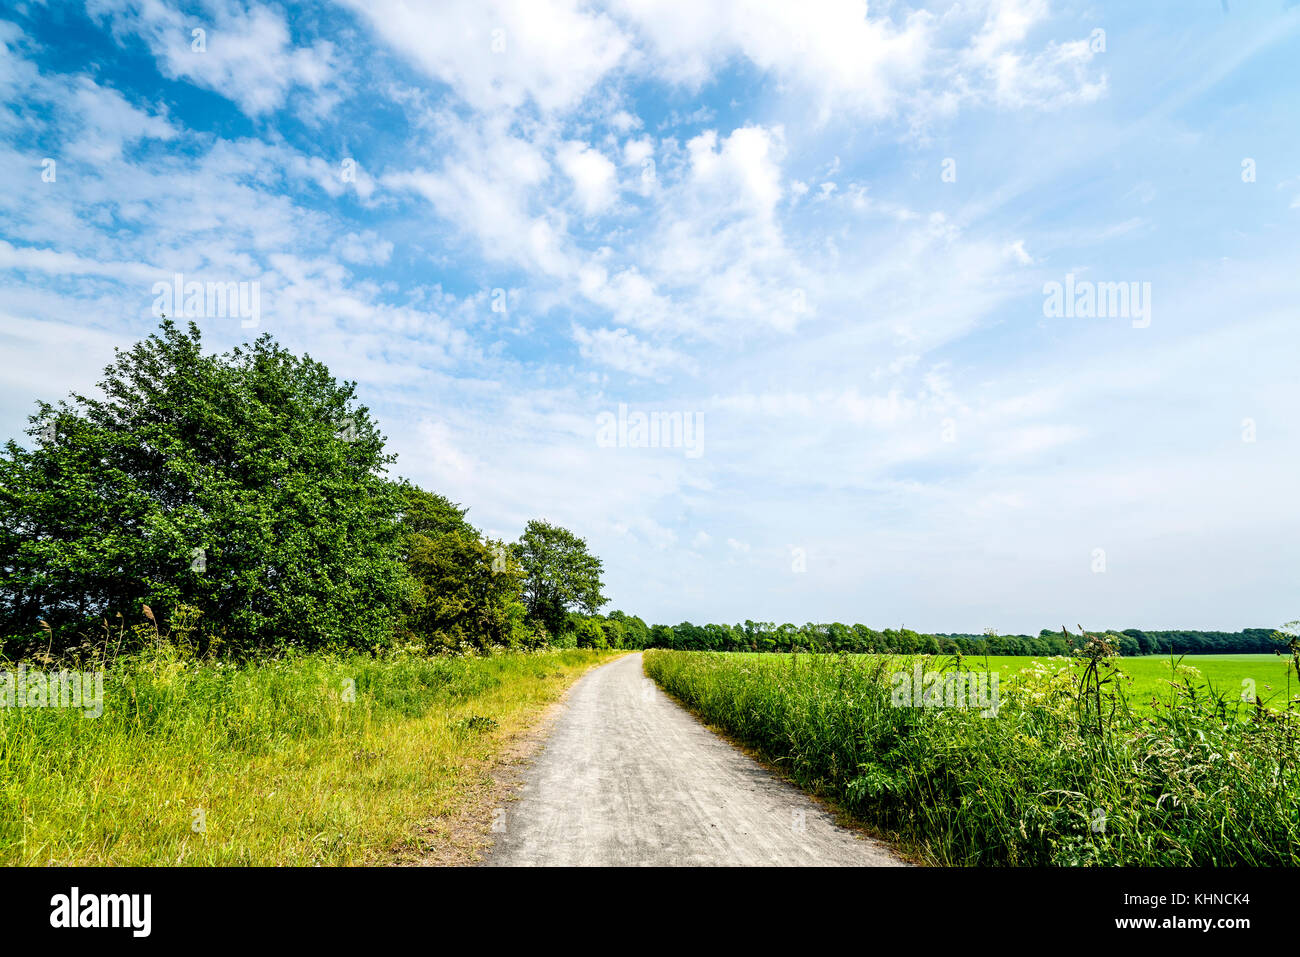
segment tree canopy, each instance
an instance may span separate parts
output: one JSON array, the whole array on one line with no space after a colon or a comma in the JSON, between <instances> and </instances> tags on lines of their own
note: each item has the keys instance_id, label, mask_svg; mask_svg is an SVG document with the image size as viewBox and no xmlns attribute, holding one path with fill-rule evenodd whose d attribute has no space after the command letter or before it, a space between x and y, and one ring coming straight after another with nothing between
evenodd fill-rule
<instances>
[{"instance_id":1,"label":"tree canopy","mask_svg":"<svg viewBox=\"0 0 1300 957\"><path fill-rule=\"evenodd\" d=\"M267 335L223 355L203 355L198 327L164 320L160 330L127 350L117 350L100 383L102 398L75 394L55 407L41 402L28 430L36 445L30 451L8 441L0 468L0 627L20 631L38 616L54 624L121 612L138 615L141 605L193 605L232 643L371 644L388 640L407 582L396 549L398 498L383 473L392 459L366 408L356 402L354 383L337 383L321 363L282 350Z\"/></svg>"},{"instance_id":2,"label":"tree canopy","mask_svg":"<svg viewBox=\"0 0 1300 957\"><path fill-rule=\"evenodd\" d=\"M485 539L465 518L466 510L435 493L405 483L399 488L403 501L401 519L405 562L414 580L415 591L406 625L408 632L427 643L431 650L525 646L537 643L542 637L524 622L525 609L520 599L521 572L517 562L503 543Z\"/></svg>"},{"instance_id":3,"label":"tree canopy","mask_svg":"<svg viewBox=\"0 0 1300 957\"><path fill-rule=\"evenodd\" d=\"M588 551L586 541L564 528L541 520L533 520L528 523L513 551L523 571L523 594L529 617L543 624L551 634L558 634L564 629L568 613L575 610L592 616L608 601L601 592L602 562Z\"/></svg>"}]
</instances>

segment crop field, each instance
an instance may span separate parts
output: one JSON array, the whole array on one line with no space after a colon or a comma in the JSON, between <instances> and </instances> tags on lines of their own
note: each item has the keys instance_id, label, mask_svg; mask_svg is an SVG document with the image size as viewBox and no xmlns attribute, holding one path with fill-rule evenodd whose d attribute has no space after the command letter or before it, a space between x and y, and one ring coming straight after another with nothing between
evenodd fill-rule
<instances>
[{"instance_id":1,"label":"crop field","mask_svg":"<svg viewBox=\"0 0 1300 957\"><path fill-rule=\"evenodd\" d=\"M1045 658L945 658L940 656L784 655L651 650L645 653L645 672L698 716L748 746L804 788L824 797L877 834L896 840L924 863L953 865L1124 865L1157 866L1294 865L1300 862L1300 720L1276 697L1267 708L1242 700L1243 680L1254 681L1260 698L1287 691L1286 659L1255 655L1184 659L1175 681L1168 658L1102 659L1093 673L1086 661ZM998 689L990 702L991 673L998 673Z\"/></svg>"},{"instance_id":2,"label":"crop field","mask_svg":"<svg viewBox=\"0 0 1300 957\"><path fill-rule=\"evenodd\" d=\"M1201 655L1178 658L1157 655L1119 658L1114 661L1122 674L1126 696L1133 707L1148 708L1155 702L1170 703L1190 683L1197 688L1251 701L1257 696L1269 707L1285 710L1288 699L1300 710L1300 703L1295 700L1300 691L1294 673L1289 671L1289 658L1267 654ZM1068 665L1068 659L1044 657L1004 656L967 656L962 667L983 668L1002 674L1011 674L1040 666L1051 669L1059 669Z\"/></svg>"},{"instance_id":3,"label":"crop field","mask_svg":"<svg viewBox=\"0 0 1300 957\"><path fill-rule=\"evenodd\" d=\"M1274 654L1236 654L1174 657L1158 655L1114 658L1127 704L1136 709L1149 709L1157 703L1168 704L1184 696L1189 686L1197 691L1252 702L1258 697L1267 707L1285 710L1289 699L1296 710L1300 710L1300 688L1287 657ZM982 670L1008 677L1026 670L1044 670L1056 672L1078 667L1078 659L1046 656L991 656L969 655L961 658L961 668ZM956 659L950 656L920 656L933 662L935 668L956 667ZM907 668L913 657L885 656L897 668ZM735 653L738 657L768 658L772 655ZM856 655L850 657L871 660L876 656Z\"/></svg>"}]
</instances>

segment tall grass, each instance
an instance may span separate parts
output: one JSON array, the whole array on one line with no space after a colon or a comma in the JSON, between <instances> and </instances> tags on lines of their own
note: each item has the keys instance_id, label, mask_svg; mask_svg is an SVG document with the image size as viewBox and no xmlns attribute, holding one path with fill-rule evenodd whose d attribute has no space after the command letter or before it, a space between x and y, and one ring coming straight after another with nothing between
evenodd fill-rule
<instances>
[{"instance_id":1,"label":"tall grass","mask_svg":"<svg viewBox=\"0 0 1300 957\"><path fill-rule=\"evenodd\" d=\"M120 659L104 675L104 713L95 719L68 708L0 708L0 864L352 864L383 860L396 846L418 851L417 824L454 815L480 790L493 757L509 734L526 726L532 715L605 654L573 650L452 658L293 655L238 664L196 660L168 645L154 652Z\"/></svg>"},{"instance_id":2,"label":"tall grass","mask_svg":"<svg viewBox=\"0 0 1300 957\"><path fill-rule=\"evenodd\" d=\"M1080 684L1089 666L1036 667L1005 678L1000 687L1001 708L992 718L970 709L898 707L893 704L891 674L911 670L916 659L867 656L761 655L654 650L645 654L645 672L694 712L753 747L804 787L833 799L860 820L909 846L930 863L954 865L1294 865L1300 863L1300 773L1297 769L1297 716L1206 694L1189 684L1165 707L1132 711L1110 685ZM954 667L951 659L921 658L924 671Z\"/></svg>"}]
</instances>

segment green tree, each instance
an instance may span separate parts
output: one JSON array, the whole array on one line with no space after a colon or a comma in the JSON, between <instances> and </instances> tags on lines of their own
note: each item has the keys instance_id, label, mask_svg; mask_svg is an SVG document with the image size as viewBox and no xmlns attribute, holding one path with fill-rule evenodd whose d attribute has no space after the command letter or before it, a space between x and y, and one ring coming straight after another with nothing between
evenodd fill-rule
<instances>
[{"instance_id":1,"label":"green tree","mask_svg":"<svg viewBox=\"0 0 1300 957\"><path fill-rule=\"evenodd\" d=\"M103 398L74 394L56 407L41 402L28 430L34 449L7 442L0 465L0 634L28 633L37 616L56 626L119 612L135 620L146 602L161 617L182 603L200 608L207 626L237 645L372 646L391 639L394 621L407 596L399 549L396 494L383 473L392 460L366 408L356 403L354 383L338 383L320 362L288 353L266 336L223 355L203 355L198 327L164 320L159 330L128 350L117 350L100 383Z\"/></svg>"},{"instance_id":2,"label":"green tree","mask_svg":"<svg viewBox=\"0 0 1300 957\"><path fill-rule=\"evenodd\" d=\"M622 620L611 617L605 618L601 623L605 638L610 648L622 648L626 646L627 634Z\"/></svg>"},{"instance_id":3,"label":"green tree","mask_svg":"<svg viewBox=\"0 0 1300 957\"><path fill-rule=\"evenodd\" d=\"M576 641L576 646L580 648L593 648L602 649L610 647L608 641L599 619L594 617L579 617L574 622L574 630Z\"/></svg>"},{"instance_id":4,"label":"green tree","mask_svg":"<svg viewBox=\"0 0 1300 957\"><path fill-rule=\"evenodd\" d=\"M629 616L618 609L609 613L608 620L621 624L623 639L623 647L639 649L647 647L649 639L649 630L644 620L637 616Z\"/></svg>"},{"instance_id":5,"label":"green tree","mask_svg":"<svg viewBox=\"0 0 1300 957\"><path fill-rule=\"evenodd\" d=\"M541 520L531 520L513 550L523 572L523 596L529 619L544 626L551 635L558 636L565 629L570 611L593 615L609 600L601 593L603 565L600 560L589 552L585 541L568 530Z\"/></svg>"},{"instance_id":6,"label":"green tree","mask_svg":"<svg viewBox=\"0 0 1300 957\"><path fill-rule=\"evenodd\" d=\"M671 626L661 625L657 625L652 627L650 634L650 643L648 647L665 648L671 649L675 647L675 632Z\"/></svg>"},{"instance_id":7,"label":"green tree","mask_svg":"<svg viewBox=\"0 0 1300 957\"><path fill-rule=\"evenodd\" d=\"M526 626L520 588L522 576L518 563L503 543L487 540L465 518L466 510L441 496L404 482L399 488L402 504L403 553L414 584L410 608L406 621L407 628L432 650L488 649L494 646L513 647L538 643L540 637Z\"/></svg>"}]
</instances>

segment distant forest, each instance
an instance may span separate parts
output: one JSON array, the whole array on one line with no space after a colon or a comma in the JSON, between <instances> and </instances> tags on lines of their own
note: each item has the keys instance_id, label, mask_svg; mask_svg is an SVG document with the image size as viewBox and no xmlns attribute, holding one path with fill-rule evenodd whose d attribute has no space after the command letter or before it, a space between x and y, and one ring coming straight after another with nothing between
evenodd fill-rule
<instances>
[{"instance_id":1,"label":"distant forest","mask_svg":"<svg viewBox=\"0 0 1300 957\"><path fill-rule=\"evenodd\" d=\"M1119 635L1122 655L1163 654L1226 654L1271 653L1278 649L1280 643L1274 638L1275 630L1267 628L1249 628L1236 632L1180 630L1103 629L1098 632ZM1052 647L1063 647L1065 643L1061 632L1043 629L1037 637L1020 635L991 637L984 635L936 635L937 638L949 638L961 644L974 647L986 642L989 654L1041 654L1041 651L993 651L994 647L1001 648L1017 641L1024 648L1035 647L1044 640L1054 643Z\"/></svg>"},{"instance_id":2,"label":"distant forest","mask_svg":"<svg viewBox=\"0 0 1300 957\"><path fill-rule=\"evenodd\" d=\"M923 634L907 628L877 630L860 624L782 624L748 621L735 625L708 624L646 625L641 619L617 611L597 620L612 633L607 636L610 646L688 650L861 653L1004 655L1069 655L1072 643L1080 644L1080 635L1044 629L1037 635L959 634ZM1117 635L1120 653L1127 656L1150 654L1218 654L1271 653L1281 647L1272 628L1250 628L1235 632L1179 630L1089 629L1089 633Z\"/></svg>"}]
</instances>

